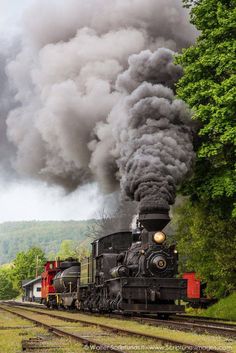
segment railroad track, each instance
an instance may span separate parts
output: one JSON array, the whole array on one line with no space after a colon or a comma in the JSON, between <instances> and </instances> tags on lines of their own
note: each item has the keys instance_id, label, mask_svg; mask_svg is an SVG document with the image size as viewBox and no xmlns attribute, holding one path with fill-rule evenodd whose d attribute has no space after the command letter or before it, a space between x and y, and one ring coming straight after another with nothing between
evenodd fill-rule
<instances>
[{"instance_id":1,"label":"railroad track","mask_svg":"<svg viewBox=\"0 0 236 353\"><path fill-rule=\"evenodd\" d=\"M61 337L68 337L83 344L83 346L88 348L92 346L97 348L95 349L104 352L123 353L127 353L126 351L119 349L117 349L103 343L101 343L91 338L85 337L76 333L69 332L57 327L54 325L50 325L35 318L29 317L29 316L26 311L26 314L24 313L24 309L20 308L21 309L17 308L17 312L14 307L15 306L7 304L13 308L13 309L6 308L6 307L0 304L1 309L28 320L32 322L37 325L39 325L50 331L50 333L54 334ZM50 316L53 317L53 316L49 314L46 316ZM39 313L39 315L44 315L41 313ZM25 309L26 310L30 311L31 310Z\"/></svg>"},{"instance_id":2,"label":"railroad track","mask_svg":"<svg viewBox=\"0 0 236 353\"><path fill-rule=\"evenodd\" d=\"M220 325L231 328L236 328L236 322L234 321L222 319L214 318L206 318L205 320L205 317L182 315L178 315L171 317L171 319L176 320L180 322L202 323L205 324Z\"/></svg>"},{"instance_id":3,"label":"railroad track","mask_svg":"<svg viewBox=\"0 0 236 353\"><path fill-rule=\"evenodd\" d=\"M198 320L210 321L214 320L219 321L228 321L222 318L217 318L207 317L193 316L195 315L182 314L176 314L176 318L177 317L181 319L187 319L185 318L189 319ZM233 323L236 323L236 321L232 320L227 320L230 321Z\"/></svg>"},{"instance_id":4,"label":"railroad track","mask_svg":"<svg viewBox=\"0 0 236 353\"><path fill-rule=\"evenodd\" d=\"M205 332L229 337L236 338L236 325L224 324L219 324L215 322L209 322L201 321L201 323L197 321L197 322L192 321L188 322L187 320L185 321L179 321L177 318L173 320L162 320L151 318L143 317L145 318L136 317L132 317L132 320L135 320L139 322L144 323L150 324L156 326L162 326L180 330L189 331L193 331L199 333L205 333Z\"/></svg>"},{"instance_id":5,"label":"railroad track","mask_svg":"<svg viewBox=\"0 0 236 353\"><path fill-rule=\"evenodd\" d=\"M232 350L212 349L211 347L194 345L194 344L184 342L142 332L143 333L132 330L129 330L116 327L94 321L69 317L64 315L67 314L63 312L63 317L62 312L57 314L50 312L46 312L46 309L30 309L29 307L25 308L21 308L17 305L7 303L9 305L0 306L1 308L19 316L23 318L28 319L34 322L43 326L52 332L59 335L68 336L81 342L88 347L92 345L99 348L97 350L105 349L105 351L114 352L124 353L125 351L110 346L108 344L89 339L74 333L68 332L58 328L53 325L49 325L45 323L40 320L33 318L29 318L28 312L37 316L44 316L48 318L53 318L58 320L70 322L77 323L88 326L88 325L97 327L105 332L110 332L113 336L119 335L129 337L135 336L138 340L138 338L149 340L152 345L156 342L162 345L172 346L174 348L178 347L178 350L189 351L197 351L202 353L206 352L215 353L228 353Z\"/></svg>"},{"instance_id":6,"label":"railroad track","mask_svg":"<svg viewBox=\"0 0 236 353\"><path fill-rule=\"evenodd\" d=\"M199 333L206 333L218 334L224 336L235 338L236 336L236 325L228 323L217 322L217 321L204 320L193 317L188 318L187 316L181 318L179 315L167 320L161 320L153 317L149 315L125 317L120 314L110 314L104 315L102 315L111 318L117 318L123 320L133 320L142 323L151 324L149 325L168 327L174 329L187 331L191 331ZM12 303L15 305L32 308L39 309L44 309L46 308L34 304L24 303L6 302L7 304ZM86 312L82 314L97 316L101 315L95 314L90 314Z\"/></svg>"},{"instance_id":7,"label":"railroad track","mask_svg":"<svg viewBox=\"0 0 236 353\"><path fill-rule=\"evenodd\" d=\"M220 318L214 318L206 317L194 316L183 314L177 314L174 316L170 316L170 320L178 321L179 322L185 322L187 321L193 323L201 323L206 324L210 323L212 325L220 325L223 327L236 328L236 321L228 320ZM46 308L44 305L40 304L36 304L28 302L28 303L24 302L6 301L0 301L0 303L7 304L11 304L11 303L18 306L29 307L40 309L44 309ZM130 317L141 318L153 319L158 320L155 316L146 314L146 315L135 316L131 316ZM116 315L117 317L122 316L122 318L127 317L129 317L129 316L125 316L120 313L116 313L112 314L106 314L110 317L112 317L112 315ZM160 321L166 321L164 320L159 320ZM80 312L76 310L75 312Z\"/></svg>"},{"instance_id":8,"label":"railroad track","mask_svg":"<svg viewBox=\"0 0 236 353\"><path fill-rule=\"evenodd\" d=\"M196 332L199 333L207 333L216 334L229 337L236 338L236 325L227 323L219 323L215 321L193 320L193 319L185 321L182 317L180 321L178 317L173 317L172 319L164 320L158 319L151 316L136 316L124 317L120 314L116 314L112 313L114 314L109 314L105 315L106 317L119 319L124 320L136 321L141 323L148 324L154 326L161 326L179 330ZM97 315L95 314L85 313L88 315Z\"/></svg>"}]
</instances>

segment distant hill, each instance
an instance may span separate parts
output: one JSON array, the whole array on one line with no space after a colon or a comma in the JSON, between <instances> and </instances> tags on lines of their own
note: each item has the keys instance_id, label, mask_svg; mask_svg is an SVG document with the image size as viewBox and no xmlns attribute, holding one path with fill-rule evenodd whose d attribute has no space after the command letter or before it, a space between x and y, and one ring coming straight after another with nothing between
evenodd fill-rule
<instances>
[{"instance_id":1,"label":"distant hill","mask_svg":"<svg viewBox=\"0 0 236 353\"><path fill-rule=\"evenodd\" d=\"M51 253L57 253L62 240L69 239L78 241L84 244L87 244L92 240L87 237L88 230L88 226L92 224L94 220L90 220L86 221L39 221L17 222L8 222L0 224L0 265L6 263L11 262L15 257L18 252L26 250L33 246L38 246L42 248L47 255Z\"/></svg>"}]
</instances>

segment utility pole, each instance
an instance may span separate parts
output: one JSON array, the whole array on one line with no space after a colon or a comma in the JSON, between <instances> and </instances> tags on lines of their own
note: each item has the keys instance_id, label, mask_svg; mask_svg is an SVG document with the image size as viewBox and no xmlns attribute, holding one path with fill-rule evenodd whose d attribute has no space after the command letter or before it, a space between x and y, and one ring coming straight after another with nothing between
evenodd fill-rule
<instances>
[{"instance_id":1,"label":"utility pole","mask_svg":"<svg viewBox=\"0 0 236 353\"><path fill-rule=\"evenodd\" d=\"M36 259L36 279L38 276L38 272L39 258L37 254Z\"/></svg>"}]
</instances>

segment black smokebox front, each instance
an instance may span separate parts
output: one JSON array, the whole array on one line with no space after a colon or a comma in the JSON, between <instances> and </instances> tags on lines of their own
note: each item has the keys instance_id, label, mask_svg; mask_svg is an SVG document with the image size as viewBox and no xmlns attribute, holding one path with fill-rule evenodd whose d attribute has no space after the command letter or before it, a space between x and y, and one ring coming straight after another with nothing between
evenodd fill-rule
<instances>
[{"instance_id":1,"label":"black smokebox front","mask_svg":"<svg viewBox=\"0 0 236 353\"><path fill-rule=\"evenodd\" d=\"M164 209L156 209L152 212L147 213L143 213L143 212L139 214L139 221L144 228L148 231L150 232L153 231L161 231L170 221L169 213L168 210Z\"/></svg>"}]
</instances>

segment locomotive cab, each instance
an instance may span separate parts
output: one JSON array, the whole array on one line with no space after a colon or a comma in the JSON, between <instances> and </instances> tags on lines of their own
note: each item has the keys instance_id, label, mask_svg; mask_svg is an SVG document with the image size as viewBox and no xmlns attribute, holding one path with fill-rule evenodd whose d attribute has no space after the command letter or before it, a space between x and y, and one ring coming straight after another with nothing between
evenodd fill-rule
<instances>
[{"instance_id":1,"label":"locomotive cab","mask_svg":"<svg viewBox=\"0 0 236 353\"><path fill-rule=\"evenodd\" d=\"M110 310L108 289L106 283L111 277L111 269L116 266L122 253L130 247L132 243L132 233L129 231L122 231L106 235L96 240L92 244L92 252L91 256L84 259L81 263L81 274L79 290L79 294L77 302L77 307L80 309L98 311L106 311Z\"/></svg>"}]
</instances>

